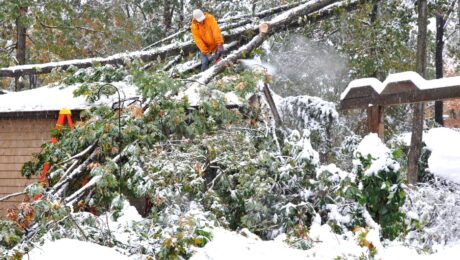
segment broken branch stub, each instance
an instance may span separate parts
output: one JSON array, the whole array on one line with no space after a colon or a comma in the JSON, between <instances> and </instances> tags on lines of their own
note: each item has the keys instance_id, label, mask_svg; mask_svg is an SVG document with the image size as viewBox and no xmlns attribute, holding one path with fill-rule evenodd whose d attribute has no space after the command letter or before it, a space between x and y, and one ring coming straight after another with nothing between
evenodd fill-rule
<instances>
[{"instance_id":1,"label":"broken branch stub","mask_svg":"<svg viewBox=\"0 0 460 260\"><path fill-rule=\"evenodd\" d=\"M268 23L263 23L259 24L259 32L262 33L267 34L269 30L269 26Z\"/></svg>"}]
</instances>

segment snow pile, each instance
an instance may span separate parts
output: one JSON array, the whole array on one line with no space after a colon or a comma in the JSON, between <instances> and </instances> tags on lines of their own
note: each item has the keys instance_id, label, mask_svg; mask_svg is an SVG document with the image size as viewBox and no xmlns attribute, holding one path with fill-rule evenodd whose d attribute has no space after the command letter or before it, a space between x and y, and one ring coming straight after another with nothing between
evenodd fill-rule
<instances>
[{"instance_id":1,"label":"snow pile","mask_svg":"<svg viewBox=\"0 0 460 260\"><path fill-rule=\"evenodd\" d=\"M58 111L62 109L79 110L87 109L93 106L104 105L110 105L113 103L118 102L117 94L107 97L103 95L100 100L92 104L86 100L85 96L74 97L73 92L79 87L79 83L74 85L63 88L59 86L46 86L34 89L17 92L9 92L6 94L0 96L0 112L16 112L39 111ZM125 82L113 82L112 84L120 90L122 99L134 97L137 97L136 91L136 87Z\"/></svg>"},{"instance_id":2,"label":"snow pile","mask_svg":"<svg viewBox=\"0 0 460 260\"><path fill-rule=\"evenodd\" d=\"M329 225L321 225L321 218L317 214L307 236L314 242L312 248L307 250L302 250L289 247L285 242L289 240L284 233L273 240L263 241L255 235L246 230L237 233L220 228L213 229L213 239L203 248L197 248L195 253L191 260L262 259L267 260L288 259L292 260L303 259L356 259L369 254L369 249L365 246L359 246L360 238L369 243L377 249L376 259L438 259L457 259L460 252L460 243L454 244L443 248L443 250L431 255L423 254L418 254L415 248L405 246L397 242L393 242L384 247L379 240L379 233L377 229L363 229L354 233L349 231L341 235L334 233Z\"/></svg>"},{"instance_id":3,"label":"snow pile","mask_svg":"<svg viewBox=\"0 0 460 260\"><path fill-rule=\"evenodd\" d=\"M309 236L315 243L312 249L306 251L309 257L312 257L318 259L331 259L344 258L357 259L361 255L367 255L369 251L367 247L360 247L358 244L357 238L358 232L356 235L349 231L342 235L336 234L334 233L329 225L321 225L321 217L317 214L310 228ZM364 237L375 245L381 248L378 231L368 232Z\"/></svg>"},{"instance_id":4,"label":"snow pile","mask_svg":"<svg viewBox=\"0 0 460 260\"><path fill-rule=\"evenodd\" d=\"M130 258L119 253L112 248L102 246L94 243L81 241L72 239L62 239L54 241L46 241L42 247L38 247L34 249L22 258L25 260L60 260L64 259L69 260L94 259L126 260Z\"/></svg>"},{"instance_id":5,"label":"snow pile","mask_svg":"<svg viewBox=\"0 0 460 260\"><path fill-rule=\"evenodd\" d=\"M447 128L436 128L430 130L424 137L424 141L431 152L428 162L430 172L436 175L446 179L460 184L460 133Z\"/></svg>"},{"instance_id":6,"label":"snow pile","mask_svg":"<svg viewBox=\"0 0 460 260\"><path fill-rule=\"evenodd\" d=\"M314 242L314 247L308 250L302 250L289 247L285 242L288 238L283 234L278 236L275 240L263 241L255 235L251 234L246 236L219 228L213 229L213 240L207 244L204 248L197 249L197 253L190 260L194 260L257 259L272 260L285 259L289 259L293 260L310 258L315 259L333 259L337 257L352 258L358 258L361 254L365 254L369 249L360 247L354 239L349 240L345 240L344 236L334 234L329 225L320 225L320 218L317 214L317 221L312 226L309 235Z\"/></svg>"},{"instance_id":7,"label":"snow pile","mask_svg":"<svg viewBox=\"0 0 460 260\"><path fill-rule=\"evenodd\" d=\"M358 146L357 150L355 152L355 156L360 155L366 158L371 157L373 162L370 167L365 170L365 175L372 175L376 174L381 170L389 170L398 171L400 167L396 161L391 158L391 152L380 139L377 134L371 133L365 137ZM362 163L358 160L354 160L353 163L355 165Z\"/></svg>"},{"instance_id":8,"label":"snow pile","mask_svg":"<svg viewBox=\"0 0 460 260\"><path fill-rule=\"evenodd\" d=\"M251 259L263 259L267 260L286 259L305 259L307 255L306 251L289 248L288 245L279 240L269 241L263 241L253 234L246 237L236 233L220 228L215 228L213 231L213 240L207 244L204 248L197 249L197 253L190 260L218 260Z\"/></svg>"},{"instance_id":9,"label":"snow pile","mask_svg":"<svg viewBox=\"0 0 460 260\"><path fill-rule=\"evenodd\" d=\"M115 221L114 216L114 212L109 212L99 217L100 220L105 222L107 219L107 225L111 232L114 237L119 241L125 244L131 244L132 240L136 240L135 236L136 234L130 231L133 227L133 223L142 221L143 219L137 211L135 207L130 205L127 200L121 200L122 208L119 213L120 215Z\"/></svg>"}]
</instances>

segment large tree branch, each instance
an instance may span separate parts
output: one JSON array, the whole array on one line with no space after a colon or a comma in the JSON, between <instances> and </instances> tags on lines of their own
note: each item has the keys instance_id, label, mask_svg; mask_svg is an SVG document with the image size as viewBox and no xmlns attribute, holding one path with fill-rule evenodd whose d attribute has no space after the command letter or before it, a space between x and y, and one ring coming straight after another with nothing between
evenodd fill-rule
<instances>
[{"instance_id":1,"label":"large tree branch","mask_svg":"<svg viewBox=\"0 0 460 260\"><path fill-rule=\"evenodd\" d=\"M334 0L318 0L314 1L310 1L284 12L265 23L267 27L267 32L261 32L245 45L241 47L236 51L226 57L217 64L208 69L208 70L190 78L191 81L195 81L201 84L207 84L218 74L224 71L226 67L234 63L239 59L243 58L253 50L261 45L268 35L274 34L285 28L285 27L298 20L301 16L310 14L338 1ZM259 31L259 28L252 28L252 31Z\"/></svg>"},{"instance_id":2,"label":"large tree branch","mask_svg":"<svg viewBox=\"0 0 460 260\"><path fill-rule=\"evenodd\" d=\"M187 42L174 43L147 51L142 51L119 54L104 58L95 58L38 64L18 66L0 69L0 77L12 77L33 74L49 73L54 69L64 70L72 66L79 68L85 68L94 66L94 64L99 64L103 65L108 64L123 64L128 60L138 59L147 62L171 56L177 55L181 53L190 53L197 50L193 41L185 41ZM338 0L315 0L297 6L275 17L279 21L274 21L274 25L270 24L273 28L273 33L279 31L282 27L294 22L303 15L307 15L312 12L316 11L333 3L342 2ZM258 25L248 24L222 33L226 41L230 41L239 40L243 42L248 42L247 35L258 35Z\"/></svg>"}]
</instances>

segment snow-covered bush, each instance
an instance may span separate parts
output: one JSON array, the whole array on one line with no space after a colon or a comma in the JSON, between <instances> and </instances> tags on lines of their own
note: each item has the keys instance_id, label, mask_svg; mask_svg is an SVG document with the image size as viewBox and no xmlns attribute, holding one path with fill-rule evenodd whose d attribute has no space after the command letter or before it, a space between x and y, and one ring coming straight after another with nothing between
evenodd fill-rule
<instances>
[{"instance_id":1,"label":"snow-covered bush","mask_svg":"<svg viewBox=\"0 0 460 260\"><path fill-rule=\"evenodd\" d=\"M404 238L405 242L412 246L431 253L435 252L440 245L449 245L460 239L460 189L459 185L449 181L437 178L433 178L429 183L420 183L412 189L406 189L407 199L402 209L408 218L409 231Z\"/></svg>"},{"instance_id":2,"label":"snow-covered bush","mask_svg":"<svg viewBox=\"0 0 460 260\"><path fill-rule=\"evenodd\" d=\"M393 239L405 230L404 221L405 215L401 212L400 207L405 203L405 193L403 187L403 181L399 171L400 167L398 163L394 160L390 150L383 144L376 134L370 134L363 139L355 153L354 167L353 172L355 176L354 180L350 178L348 183L344 182L344 185L342 189L344 196L353 199L365 207L375 221L381 225L383 237Z\"/></svg>"},{"instance_id":3,"label":"snow-covered bush","mask_svg":"<svg viewBox=\"0 0 460 260\"><path fill-rule=\"evenodd\" d=\"M333 128L337 125L338 115L334 103L325 101L318 97L302 96L297 96L295 97L288 97L280 99L277 105L279 109L284 124L288 127L300 130L305 129L309 129L311 133L311 142L315 149L320 153L322 161L330 161L332 158L332 152L333 148L332 135Z\"/></svg>"}]
</instances>

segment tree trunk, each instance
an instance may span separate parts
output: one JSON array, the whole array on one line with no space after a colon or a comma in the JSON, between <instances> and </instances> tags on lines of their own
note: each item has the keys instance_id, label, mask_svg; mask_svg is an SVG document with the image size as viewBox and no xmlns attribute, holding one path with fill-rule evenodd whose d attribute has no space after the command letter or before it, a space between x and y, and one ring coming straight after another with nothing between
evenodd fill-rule
<instances>
[{"instance_id":1,"label":"tree trunk","mask_svg":"<svg viewBox=\"0 0 460 260\"><path fill-rule=\"evenodd\" d=\"M183 28L184 26L185 17L184 16L184 0L180 0L179 5L180 5L179 8L179 28Z\"/></svg>"},{"instance_id":2,"label":"tree trunk","mask_svg":"<svg viewBox=\"0 0 460 260\"><path fill-rule=\"evenodd\" d=\"M458 0L457 3L457 16L458 22L457 27L458 39L460 39L460 0Z\"/></svg>"},{"instance_id":3,"label":"tree trunk","mask_svg":"<svg viewBox=\"0 0 460 260\"><path fill-rule=\"evenodd\" d=\"M414 105L414 109L412 127L411 145L408 157L408 169L407 178L409 184L417 184L419 168L418 162L421 154L423 130L424 108L424 103L422 102ZM418 0L418 24L417 47L416 66L416 70L422 77L426 78L426 66L427 34L427 0Z\"/></svg>"},{"instance_id":4,"label":"tree trunk","mask_svg":"<svg viewBox=\"0 0 460 260\"><path fill-rule=\"evenodd\" d=\"M172 5L170 0L163 0L163 23L165 27L165 32L167 32L171 27L173 10Z\"/></svg>"},{"instance_id":5,"label":"tree trunk","mask_svg":"<svg viewBox=\"0 0 460 260\"><path fill-rule=\"evenodd\" d=\"M27 7L21 7L19 10L19 14L17 18L16 19L17 39L16 48L16 58L19 65L27 64L26 63L26 35L27 29L24 21L26 17ZM15 80L15 91L18 91L24 88L24 82L19 78L21 77L16 77Z\"/></svg>"},{"instance_id":6,"label":"tree trunk","mask_svg":"<svg viewBox=\"0 0 460 260\"><path fill-rule=\"evenodd\" d=\"M444 27L445 23L444 18L442 14L436 14L436 46L435 59L436 75L436 79L443 78L443 52L444 42L443 38L444 34ZM443 126L443 101L435 101L435 121Z\"/></svg>"},{"instance_id":7,"label":"tree trunk","mask_svg":"<svg viewBox=\"0 0 460 260\"><path fill-rule=\"evenodd\" d=\"M373 28L373 27L377 20L378 16L379 0L373 0L372 9L370 16L370 23L372 27ZM376 54L376 44L372 44L372 45L369 50L370 54L370 57L373 57L373 59L377 59ZM378 73L376 68L374 68L372 74L368 76L372 77L377 78ZM376 39L376 37L374 29L373 29L369 29L371 30L372 39Z\"/></svg>"}]
</instances>

